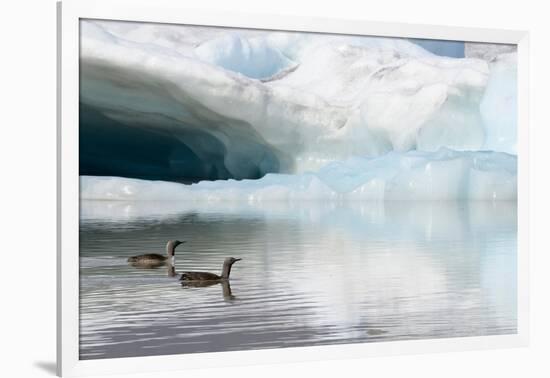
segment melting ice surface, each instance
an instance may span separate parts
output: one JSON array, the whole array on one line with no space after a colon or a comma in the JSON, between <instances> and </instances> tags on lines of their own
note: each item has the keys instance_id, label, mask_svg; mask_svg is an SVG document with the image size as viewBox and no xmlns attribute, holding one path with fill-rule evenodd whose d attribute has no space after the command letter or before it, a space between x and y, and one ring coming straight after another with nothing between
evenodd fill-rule
<instances>
[{"instance_id":1,"label":"melting ice surface","mask_svg":"<svg viewBox=\"0 0 550 378\"><path fill-rule=\"evenodd\" d=\"M194 185L113 177L94 177L84 176L80 178L81 198L96 200L171 200L201 202L243 201L247 202L313 200L334 200L338 201L365 200L377 201L392 200L515 200L517 196L517 157L505 153L485 152L459 152L448 150L441 150L435 153L410 152L405 154L390 153L378 158L354 158L328 164L316 172L290 175L278 174L269 174L258 180L203 181Z\"/></svg>"},{"instance_id":2,"label":"melting ice surface","mask_svg":"<svg viewBox=\"0 0 550 378\"><path fill-rule=\"evenodd\" d=\"M488 150L516 154L516 53L510 51L492 56L490 61L473 57L453 58L435 55L416 44L402 39L345 36L324 34L263 31L101 21L83 21L81 31L81 174L119 176L176 181L183 177L196 180L260 178L269 172L291 174L317 170L329 162L360 156L377 157L393 151L405 153L414 150L433 152L445 148L456 150Z\"/></svg>"}]
</instances>

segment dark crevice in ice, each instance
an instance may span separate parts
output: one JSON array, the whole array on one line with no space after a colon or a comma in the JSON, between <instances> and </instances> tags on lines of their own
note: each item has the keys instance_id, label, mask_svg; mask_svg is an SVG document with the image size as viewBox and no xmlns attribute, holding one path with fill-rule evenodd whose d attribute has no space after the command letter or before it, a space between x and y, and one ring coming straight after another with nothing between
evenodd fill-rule
<instances>
[{"instance_id":1,"label":"dark crevice in ice","mask_svg":"<svg viewBox=\"0 0 550 378\"><path fill-rule=\"evenodd\" d=\"M278 162L275 156L262 145L252 146L244 146L243 151L250 151L254 156L247 157L245 153L241 158L243 169L230 171L226 166L227 148L218 138L207 131L201 130L201 125L176 124L172 127L147 127L141 124L130 124L115 120L105 115L106 112L85 103L80 104L80 175L117 176L153 180L163 180L181 182L195 182L205 180L232 179L256 179L262 177L267 173L278 171ZM248 141L235 140L233 145L237 146ZM262 153L266 158L258 158Z\"/></svg>"}]
</instances>

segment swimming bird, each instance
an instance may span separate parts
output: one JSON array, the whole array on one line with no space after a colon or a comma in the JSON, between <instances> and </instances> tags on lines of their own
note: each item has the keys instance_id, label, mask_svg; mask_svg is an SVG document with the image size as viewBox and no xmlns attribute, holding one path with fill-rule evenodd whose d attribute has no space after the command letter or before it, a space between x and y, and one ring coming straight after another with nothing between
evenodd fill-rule
<instances>
[{"instance_id":1,"label":"swimming bird","mask_svg":"<svg viewBox=\"0 0 550 378\"><path fill-rule=\"evenodd\" d=\"M170 265L174 265L175 261L175 248L181 244L185 243L185 241L173 240L169 240L166 245L166 256L154 253L150 254L146 254L135 256L129 257L127 261L133 265L137 266L141 266L150 267L159 266L165 264L169 260Z\"/></svg>"},{"instance_id":2,"label":"swimming bird","mask_svg":"<svg viewBox=\"0 0 550 378\"><path fill-rule=\"evenodd\" d=\"M208 272L182 272L180 279L182 281L182 285L187 285L191 282L211 282L228 281L232 265L236 262L242 260L239 258L228 257L224 261L221 275L216 274Z\"/></svg>"}]
</instances>

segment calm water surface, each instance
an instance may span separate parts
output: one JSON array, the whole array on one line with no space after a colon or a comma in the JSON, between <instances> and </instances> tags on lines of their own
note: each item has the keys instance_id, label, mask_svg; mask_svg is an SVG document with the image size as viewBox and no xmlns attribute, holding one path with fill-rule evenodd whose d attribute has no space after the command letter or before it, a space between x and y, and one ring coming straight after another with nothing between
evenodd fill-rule
<instances>
[{"instance_id":1,"label":"calm water surface","mask_svg":"<svg viewBox=\"0 0 550 378\"><path fill-rule=\"evenodd\" d=\"M80 359L89 359L382 341L507 334L516 333L516 262L517 224L516 203L353 203L349 204L323 203L253 205L247 204L215 204L199 206L168 202L83 201L81 205L80 250ZM175 270L205 270L219 273L224 258L230 256L243 258L232 267L230 286L182 287L176 277L170 277L167 268L140 269L127 265L127 256L145 253L164 253L164 245L168 239L188 240L177 249Z\"/></svg>"}]
</instances>

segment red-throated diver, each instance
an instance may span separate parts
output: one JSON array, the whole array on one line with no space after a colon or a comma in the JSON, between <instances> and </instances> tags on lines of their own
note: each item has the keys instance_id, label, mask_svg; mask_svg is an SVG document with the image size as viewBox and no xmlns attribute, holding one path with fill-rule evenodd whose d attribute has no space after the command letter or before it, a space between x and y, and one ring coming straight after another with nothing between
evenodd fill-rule
<instances>
[{"instance_id":1,"label":"red-throated diver","mask_svg":"<svg viewBox=\"0 0 550 378\"><path fill-rule=\"evenodd\" d=\"M174 266L175 258L175 248L181 244L185 243L185 241L173 240L169 240L166 245L166 256L154 253L150 254L146 254L135 256L129 257L127 261L135 265L151 266L156 265L161 265L168 261L170 263Z\"/></svg>"},{"instance_id":2,"label":"red-throated diver","mask_svg":"<svg viewBox=\"0 0 550 378\"><path fill-rule=\"evenodd\" d=\"M220 276L216 274L208 272L182 272L180 279L182 282L182 286L189 282L208 281L214 282L218 281L225 281L229 279L231 268L234 263L241 260L240 258L227 257L224 261L221 275Z\"/></svg>"}]
</instances>

